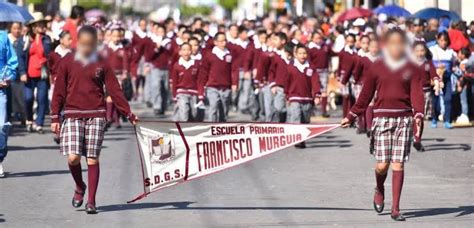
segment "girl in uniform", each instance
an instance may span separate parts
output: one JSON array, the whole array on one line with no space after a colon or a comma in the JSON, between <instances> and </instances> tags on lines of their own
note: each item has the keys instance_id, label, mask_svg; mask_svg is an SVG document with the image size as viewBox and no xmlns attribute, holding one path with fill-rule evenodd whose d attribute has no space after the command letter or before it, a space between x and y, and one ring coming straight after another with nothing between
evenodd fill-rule
<instances>
[{"instance_id":1,"label":"girl in uniform","mask_svg":"<svg viewBox=\"0 0 474 228\"><path fill-rule=\"evenodd\" d=\"M413 136L412 122L414 118L418 127L423 119L423 110L424 100L419 76L422 72L418 66L409 61L406 51L407 39L404 31L398 28L394 28L387 31L383 39L385 44L383 57L375 62L367 75L360 95L355 104L347 115L341 122L342 127L348 127L358 116L362 115L373 98L377 90L377 95L374 106L374 112L373 129L371 141L371 151L375 156L377 164L375 168L376 184L373 205L376 212L381 213L384 207L384 184L389 167L392 166L392 201L391 218L396 221L405 221L404 217L400 212L399 204L404 178L404 162L408 160Z\"/></svg>"},{"instance_id":2,"label":"girl in uniform","mask_svg":"<svg viewBox=\"0 0 474 228\"><path fill-rule=\"evenodd\" d=\"M51 106L52 131L60 134L60 150L62 154L68 156L68 165L76 186L72 201L72 205L77 208L82 205L87 186L82 179L81 156L86 156L88 169L88 200L86 206L86 213L91 214L96 213L96 195L99 179L99 157L101 150L106 122L106 110L104 86L118 110L135 125L136 117L131 111L118 82L114 70L107 61L97 54L97 32L95 28L90 26L84 26L79 30L78 35L77 51L66 55L63 59L64 64L60 64L57 73ZM60 114L64 112L64 120L60 121Z\"/></svg>"}]
</instances>

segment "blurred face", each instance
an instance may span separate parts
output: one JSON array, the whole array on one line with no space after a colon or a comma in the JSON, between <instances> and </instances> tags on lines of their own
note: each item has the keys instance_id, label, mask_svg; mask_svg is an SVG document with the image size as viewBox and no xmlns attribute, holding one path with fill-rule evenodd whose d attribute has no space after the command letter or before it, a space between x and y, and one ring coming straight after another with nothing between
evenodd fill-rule
<instances>
[{"instance_id":1,"label":"blurred face","mask_svg":"<svg viewBox=\"0 0 474 228\"><path fill-rule=\"evenodd\" d=\"M369 45L369 41L368 37L365 37L361 39L360 42L360 48L366 52L368 51Z\"/></svg>"},{"instance_id":2,"label":"blurred face","mask_svg":"<svg viewBox=\"0 0 474 228\"><path fill-rule=\"evenodd\" d=\"M111 39L111 34L113 33L109 30L107 30L104 35L104 43L108 43Z\"/></svg>"},{"instance_id":3,"label":"blurred face","mask_svg":"<svg viewBox=\"0 0 474 228\"><path fill-rule=\"evenodd\" d=\"M60 40L61 45L65 48L69 48L67 49L71 48L72 40L72 38L70 34L66 34L68 35L64 35Z\"/></svg>"},{"instance_id":4,"label":"blurred face","mask_svg":"<svg viewBox=\"0 0 474 228\"><path fill-rule=\"evenodd\" d=\"M189 60L192 52L191 48L192 49L190 45L186 44L184 45L182 45L180 51L180 55L183 59L188 60Z\"/></svg>"},{"instance_id":5,"label":"blurred face","mask_svg":"<svg viewBox=\"0 0 474 228\"><path fill-rule=\"evenodd\" d=\"M190 40L189 43L191 46L191 50L193 55L194 55L198 54L200 47L198 41L193 39L194 40Z\"/></svg>"},{"instance_id":6,"label":"blurred face","mask_svg":"<svg viewBox=\"0 0 474 228\"><path fill-rule=\"evenodd\" d=\"M244 31L239 34L239 39L244 40L244 41L248 39L248 32L246 31Z\"/></svg>"},{"instance_id":7,"label":"blurred face","mask_svg":"<svg viewBox=\"0 0 474 228\"><path fill-rule=\"evenodd\" d=\"M118 44L121 40L122 36L120 31L118 30L113 30L111 34L111 42L115 43L113 44Z\"/></svg>"},{"instance_id":8,"label":"blurred face","mask_svg":"<svg viewBox=\"0 0 474 228\"><path fill-rule=\"evenodd\" d=\"M229 33L232 38L237 38L238 34L238 30L237 26L231 26L229 29Z\"/></svg>"},{"instance_id":9,"label":"blurred face","mask_svg":"<svg viewBox=\"0 0 474 228\"><path fill-rule=\"evenodd\" d=\"M439 36L441 37L437 39L438 46L443 49L447 48L448 46L448 40L444 37L446 36Z\"/></svg>"},{"instance_id":10,"label":"blurred face","mask_svg":"<svg viewBox=\"0 0 474 228\"><path fill-rule=\"evenodd\" d=\"M299 48L295 50L295 54L294 55L296 60L300 62L301 63L302 63L306 62L307 56L307 52L305 48Z\"/></svg>"},{"instance_id":11,"label":"blurred face","mask_svg":"<svg viewBox=\"0 0 474 228\"><path fill-rule=\"evenodd\" d=\"M21 36L22 27L20 23L13 23L10 29L10 33L15 37L17 38Z\"/></svg>"},{"instance_id":12,"label":"blurred face","mask_svg":"<svg viewBox=\"0 0 474 228\"><path fill-rule=\"evenodd\" d=\"M155 35L159 36L160 37L164 37L166 33L165 29L161 28L163 27L155 26Z\"/></svg>"},{"instance_id":13,"label":"blurred face","mask_svg":"<svg viewBox=\"0 0 474 228\"><path fill-rule=\"evenodd\" d=\"M89 57L95 52L97 44L97 39L91 34L82 33L78 38L77 45L77 51L83 56L87 58L88 57Z\"/></svg>"},{"instance_id":14,"label":"blurred face","mask_svg":"<svg viewBox=\"0 0 474 228\"><path fill-rule=\"evenodd\" d=\"M185 42L189 42L187 41L191 38L191 34L187 33L183 33L182 37L180 38Z\"/></svg>"},{"instance_id":15,"label":"blurred face","mask_svg":"<svg viewBox=\"0 0 474 228\"><path fill-rule=\"evenodd\" d=\"M214 45L219 48L219 49L224 50L226 46L226 39L225 35L221 34L217 36L214 41Z\"/></svg>"},{"instance_id":16,"label":"blurred face","mask_svg":"<svg viewBox=\"0 0 474 228\"><path fill-rule=\"evenodd\" d=\"M201 20L197 20L194 24L193 28L194 26L194 29L201 29L202 27L202 21Z\"/></svg>"},{"instance_id":17,"label":"blurred face","mask_svg":"<svg viewBox=\"0 0 474 228\"><path fill-rule=\"evenodd\" d=\"M146 31L147 23L145 20L140 20L139 25L140 30L145 31Z\"/></svg>"},{"instance_id":18,"label":"blurred face","mask_svg":"<svg viewBox=\"0 0 474 228\"><path fill-rule=\"evenodd\" d=\"M302 37L303 35L301 31L299 30L298 30L294 32L293 40L294 39L298 41L302 41Z\"/></svg>"},{"instance_id":19,"label":"blurred face","mask_svg":"<svg viewBox=\"0 0 474 228\"><path fill-rule=\"evenodd\" d=\"M394 33L387 38L385 46L386 49L388 54L392 59L397 60L401 59L405 54L405 44L406 46L404 39L401 34L395 33Z\"/></svg>"},{"instance_id":20,"label":"blurred face","mask_svg":"<svg viewBox=\"0 0 474 228\"><path fill-rule=\"evenodd\" d=\"M46 27L45 23L41 22L40 22L33 24L33 33L36 34L44 34L46 31Z\"/></svg>"},{"instance_id":21,"label":"blurred face","mask_svg":"<svg viewBox=\"0 0 474 228\"><path fill-rule=\"evenodd\" d=\"M284 48L282 47L285 45L285 41L279 37L277 36L273 36L272 40L273 42L273 46L278 49Z\"/></svg>"},{"instance_id":22,"label":"blurred face","mask_svg":"<svg viewBox=\"0 0 474 228\"><path fill-rule=\"evenodd\" d=\"M426 56L426 52L425 48L421 45L416 45L418 46L415 46L413 51L416 58L418 59L422 59Z\"/></svg>"},{"instance_id":23,"label":"blurred face","mask_svg":"<svg viewBox=\"0 0 474 228\"><path fill-rule=\"evenodd\" d=\"M323 36L322 38L321 34L315 33L317 34L314 34L312 41L317 44L319 44L323 43Z\"/></svg>"},{"instance_id":24,"label":"blurred face","mask_svg":"<svg viewBox=\"0 0 474 228\"><path fill-rule=\"evenodd\" d=\"M267 37L268 36L264 33L263 33L259 35L258 38L260 43L262 44L266 43Z\"/></svg>"},{"instance_id":25,"label":"blurred face","mask_svg":"<svg viewBox=\"0 0 474 228\"><path fill-rule=\"evenodd\" d=\"M355 40L354 37L350 36L349 35L346 39L346 45L350 47L351 48L353 48L355 44Z\"/></svg>"},{"instance_id":26,"label":"blurred face","mask_svg":"<svg viewBox=\"0 0 474 228\"><path fill-rule=\"evenodd\" d=\"M370 53L372 56L376 56L379 52L379 45L377 41L374 40L370 42L369 45L368 49Z\"/></svg>"},{"instance_id":27,"label":"blurred face","mask_svg":"<svg viewBox=\"0 0 474 228\"><path fill-rule=\"evenodd\" d=\"M176 25L177 24L173 21L172 21L168 23L166 27L167 31L173 31L175 29Z\"/></svg>"}]
</instances>

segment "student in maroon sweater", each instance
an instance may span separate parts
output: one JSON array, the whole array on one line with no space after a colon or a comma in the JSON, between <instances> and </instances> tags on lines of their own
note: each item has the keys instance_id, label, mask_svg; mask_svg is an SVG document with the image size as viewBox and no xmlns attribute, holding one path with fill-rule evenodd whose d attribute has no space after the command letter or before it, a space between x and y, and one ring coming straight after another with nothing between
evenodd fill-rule
<instances>
[{"instance_id":1,"label":"student in maroon sweater","mask_svg":"<svg viewBox=\"0 0 474 228\"><path fill-rule=\"evenodd\" d=\"M129 53L126 48L121 42L123 39L122 30L121 26L112 28L111 39L105 48L102 53L109 62L116 76L120 83L128 77L129 67ZM121 128L120 117L119 111L112 100L110 96L106 96L107 110L107 119L108 123L107 126L114 124L116 128Z\"/></svg>"},{"instance_id":2,"label":"student in maroon sweater","mask_svg":"<svg viewBox=\"0 0 474 228\"><path fill-rule=\"evenodd\" d=\"M139 28L133 33L132 42L131 40L132 50L130 64L130 73L132 77L132 81L134 85L134 101L138 98L140 90L144 85L145 81L145 74L148 72L145 72L145 59L144 61L145 48L148 41L147 32L147 21L144 19L140 19L139 24Z\"/></svg>"},{"instance_id":3,"label":"student in maroon sweater","mask_svg":"<svg viewBox=\"0 0 474 228\"><path fill-rule=\"evenodd\" d=\"M297 44L295 48L293 61L288 67L288 80L286 88L287 99L289 103L288 112L288 123L310 123L313 105L315 104L319 104L321 95L319 76L314 65L311 65L307 60L308 55L306 48L303 44ZM297 148L304 148L306 147L304 142L296 145Z\"/></svg>"},{"instance_id":4,"label":"student in maroon sweater","mask_svg":"<svg viewBox=\"0 0 474 228\"><path fill-rule=\"evenodd\" d=\"M376 184L373 205L376 212L382 213L384 205L384 184L389 167L392 166L392 201L391 218L396 221L405 221L404 217L400 212L399 205L404 177L404 162L408 160L413 136L412 122L413 118L418 127L423 120L423 108L424 102L421 83L419 77L422 73L419 67L409 61L406 51L407 39L405 34L399 27L386 31L384 38L384 55L382 59L376 61L366 77L362 91L356 103L352 108L350 112L341 122L342 127L347 127L359 116L363 114L372 99L377 91L374 107L374 119L371 143L371 151L375 156L377 163L375 168Z\"/></svg>"},{"instance_id":5,"label":"student in maroon sweater","mask_svg":"<svg viewBox=\"0 0 474 228\"><path fill-rule=\"evenodd\" d=\"M318 72L321 88L321 111L323 117L330 117L327 113L327 92L329 73L330 52L331 48L325 42L321 31L317 31L312 34L312 39L310 43L309 41L308 48L308 59L311 64L315 66L315 70Z\"/></svg>"},{"instance_id":6,"label":"student in maroon sweater","mask_svg":"<svg viewBox=\"0 0 474 228\"><path fill-rule=\"evenodd\" d=\"M114 71L110 64L98 55L96 51L97 45L97 33L94 27L84 26L78 31L78 39L77 52L66 55L58 70L55 87L51 104L51 117L52 121L51 128L52 132L60 132L60 150L62 154L68 156L68 165L75 183L76 187L72 201L72 205L77 208L82 205L86 187L82 177L81 156L86 156L88 169L88 200L86 206L86 213L91 214L96 213L96 201L95 197L99 179L99 159L106 122L106 110L104 85L108 94L112 99L118 110L134 124L136 120L122 92ZM60 123L60 115L63 111L65 119Z\"/></svg>"},{"instance_id":7,"label":"student in maroon sweater","mask_svg":"<svg viewBox=\"0 0 474 228\"><path fill-rule=\"evenodd\" d=\"M351 86L352 82L350 80L353 75L357 59L357 57L354 49L355 41L355 36L351 34L346 36L346 43L344 49L338 53L339 57L339 71L338 75L342 88L342 92L341 90L342 96L343 116L346 116L350 109L352 105L352 101Z\"/></svg>"},{"instance_id":8,"label":"student in maroon sweater","mask_svg":"<svg viewBox=\"0 0 474 228\"><path fill-rule=\"evenodd\" d=\"M285 33L281 32L277 32L272 37L272 41L275 49L274 50L275 53L272 58L268 76L269 85L273 96L271 102L273 105L272 111L271 109L272 122L279 122L281 123L286 122L286 104L285 85L280 85L276 83L277 77L281 82L285 82L287 77L287 68L292 56L293 52L291 47L286 45L288 39Z\"/></svg>"},{"instance_id":9,"label":"student in maroon sweater","mask_svg":"<svg viewBox=\"0 0 474 228\"><path fill-rule=\"evenodd\" d=\"M238 87L238 65L233 61L233 57L229 50L226 47L226 37L224 33L219 32L215 35L214 42L214 47L211 52L207 53L204 57L200 67L199 78L199 95L204 97L204 86L206 86L206 92L205 97L209 100L208 121L213 122L226 122L231 100L231 92L236 92Z\"/></svg>"},{"instance_id":10,"label":"student in maroon sweater","mask_svg":"<svg viewBox=\"0 0 474 228\"><path fill-rule=\"evenodd\" d=\"M257 64L256 75L256 83L258 84L260 92L259 96L261 97L261 102L260 106L263 111L264 115L264 122L271 122L273 117L274 112L273 95L271 91L271 88L269 79L270 69L273 57L276 53L273 50L272 34L267 37L266 42L267 43L263 43L261 49L257 54L256 58L258 58Z\"/></svg>"},{"instance_id":11,"label":"student in maroon sweater","mask_svg":"<svg viewBox=\"0 0 474 228\"><path fill-rule=\"evenodd\" d=\"M173 99L176 103L174 118L174 121L189 121L193 120L197 116L198 92L198 88L197 84L199 65L198 61L191 58L192 49L190 43L184 43L181 45L180 56L181 56L177 63L173 67L171 78L173 83L172 87L173 95Z\"/></svg>"},{"instance_id":12,"label":"student in maroon sweater","mask_svg":"<svg viewBox=\"0 0 474 228\"><path fill-rule=\"evenodd\" d=\"M431 105L433 100L432 99L434 94L439 94L439 77L436 71L436 67L435 67L431 58L431 54L424 41L416 41L413 45L413 60L420 68L421 72L424 72L420 76L421 83L423 88L424 98L424 112L425 116L431 115L432 106ZM419 135L414 137L414 142L413 147L418 151L424 151L424 147L421 143L421 139L424 127L424 122L422 121L419 131Z\"/></svg>"}]
</instances>

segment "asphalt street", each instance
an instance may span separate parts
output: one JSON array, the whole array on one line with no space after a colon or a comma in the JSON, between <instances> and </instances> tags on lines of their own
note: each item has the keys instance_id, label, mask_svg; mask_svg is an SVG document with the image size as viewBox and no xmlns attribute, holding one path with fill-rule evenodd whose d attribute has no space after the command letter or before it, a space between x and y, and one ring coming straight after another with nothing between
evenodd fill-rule
<instances>
[{"instance_id":1,"label":"asphalt street","mask_svg":"<svg viewBox=\"0 0 474 228\"><path fill-rule=\"evenodd\" d=\"M125 203L139 194L142 190L140 164L135 137L131 126L127 124L124 128L107 132L101 157L101 176L97 199L99 215L88 215L81 209L73 209L70 202L74 189L73 181L70 176L65 157L59 155L58 146L54 144L51 134L28 134L22 129L15 129L9 141L10 152L4 164L8 177L0 180L0 227L220 227L330 227L474 227L474 154L472 148L474 128L464 128L451 130L439 129L426 129L423 143L428 151L422 153L412 152L411 160L406 165L405 183L402 195L401 208L408 221L398 224L390 219L391 195L391 175L386 181L387 196L385 213L378 215L372 209L372 198L374 190L374 160L368 153L368 140L365 135L356 135L354 129L337 129L307 142L308 148L301 150L291 148L219 173L160 191L132 204ZM135 105L135 110L143 118L150 118L151 112ZM246 120L245 116L233 114L231 120ZM325 122L336 122L340 118L331 118ZM84 178L88 174L84 168Z\"/></svg>"}]
</instances>

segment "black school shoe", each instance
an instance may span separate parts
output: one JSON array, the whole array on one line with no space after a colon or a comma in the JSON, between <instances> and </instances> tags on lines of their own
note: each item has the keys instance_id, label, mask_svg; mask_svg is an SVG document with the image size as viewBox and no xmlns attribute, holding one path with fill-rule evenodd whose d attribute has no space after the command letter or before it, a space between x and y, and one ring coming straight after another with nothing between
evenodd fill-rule
<instances>
[{"instance_id":1,"label":"black school shoe","mask_svg":"<svg viewBox=\"0 0 474 228\"><path fill-rule=\"evenodd\" d=\"M306 147L306 146L305 142L302 142L297 144L296 143L295 148L300 149L305 149Z\"/></svg>"},{"instance_id":2,"label":"black school shoe","mask_svg":"<svg viewBox=\"0 0 474 228\"><path fill-rule=\"evenodd\" d=\"M405 217L400 213L393 214L392 212L391 217L394 221L406 221Z\"/></svg>"},{"instance_id":3,"label":"black school shoe","mask_svg":"<svg viewBox=\"0 0 474 228\"><path fill-rule=\"evenodd\" d=\"M96 214L98 213L94 204L92 204L86 203L85 208L85 212L88 214Z\"/></svg>"},{"instance_id":4,"label":"black school shoe","mask_svg":"<svg viewBox=\"0 0 474 228\"><path fill-rule=\"evenodd\" d=\"M83 203L83 199L86 192L87 187L84 183L83 191L82 193L75 191L75 195L73 196L72 201L72 206L75 208L79 208ZM74 196L76 195L76 194L81 195L81 200L76 200Z\"/></svg>"},{"instance_id":5,"label":"black school shoe","mask_svg":"<svg viewBox=\"0 0 474 228\"><path fill-rule=\"evenodd\" d=\"M413 146L418 152L424 152L425 150L425 149L421 143L422 142L415 142L414 141Z\"/></svg>"}]
</instances>

